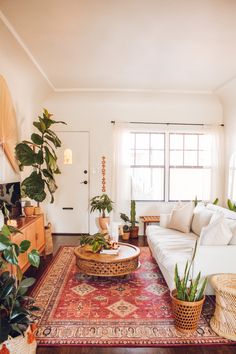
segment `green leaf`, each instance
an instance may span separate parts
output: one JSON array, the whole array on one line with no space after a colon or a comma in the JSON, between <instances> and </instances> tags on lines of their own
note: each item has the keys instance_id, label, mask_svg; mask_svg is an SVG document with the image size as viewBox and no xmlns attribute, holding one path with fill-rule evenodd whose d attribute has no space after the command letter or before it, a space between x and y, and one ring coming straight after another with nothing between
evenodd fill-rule
<instances>
[{"instance_id":1,"label":"green leaf","mask_svg":"<svg viewBox=\"0 0 236 354\"><path fill-rule=\"evenodd\" d=\"M38 134L34 133L31 135L31 139L34 144L38 145L42 145L44 141L43 138Z\"/></svg>"},{"instance_id":2,"label":"green leaf","mask_svg":"<svg viewBox=\"0 0 236 354\"><path fill-rule=\"evenodd\" d=\"M31 265L32 265L38 268L40 263L40 256L38 251L34 249L34 250L31 251L28 255L28 259Z\"/></svg>"},{"instance_id":3,"label":"green leaf","mask_svg":"<svg viewBox=\"0 0 236 354\"><path fill-rule=\"evenodd\" d=\"M45 181L42 178L42 177L41 173L37 173L36 171L33 171L29 177L25 179L22 183L22 185L25 189L25 194L30 198L38 202L42 202L46 197L46 194L44 190L45 185Z\"/></svg>"},{"instance_id":4,"label":"green leaf","mask_svg":"<svg viewBox=\"0 0 236 354\"><path fill-rule=\"evenodd\" d=\"M53 172L57 169L57 165L56 160L48 148L49 147L45 147L45 158L48 169L52 171Z\"/></svg>"},{"instance_id":5,"label":"green leaf","mask_svg":"<svg viewBox=\"0 0 236 354\"><path fill-rule=\"evenodd\" d=\"M61 143L60 139L56 136L50 136L49 134L45 134L44 138L45 136L45 140L46 139L53 143L56 148L59 147L61 147Z\"/></svg>"},{"instance_id":6,"label":"green leaf","mask_svg":"<svg viewBox=\"0 0 236 354\"><path fill-rule=\"evenodd\" d=\"M0 343L2 343L7 340L10 333L11 327L9 322L8 319L4 318L1 318L0 316Z\"/></svg>"},{"instance_id":7,"label":"green leaf","mask_svg":"<svg viewBox=\"0 0 236 354\"><path fill-rule=\"evenodd\" d=\"M202 299L204 294L208 279L207 277L206 277L203 282L198 294L197 293L196 301L198 301Z\"/></svg>"},{"instance_id":8,"label":"green leaf","mask_svg":"<svg viewBox=\"0 0 236 354\"><path fill-rule=\"evenodd\" d=\"M26 144L22 143L18 144L17 143L15 150L16 154L16 158L19 160L21 165L24 166L30 166L35 163L35 154L33 150Z\"/></svg>"},{"instance_id":9,"label":"green leaf","mask_svg":"<svg viewBox=\"0 0 236 354\"><path fill-rule=\"evenodd\" d=\"M9 246L7 249L3 250L3 255L6 261L9 263L16 265L18 264L18 259L17 255L15 251L15 248L13 246Z\"/></svg>"},{"instance_id":10,"label":"green leaf","mask_svg":"<svg viewBox=\"0 0 236 354\"><path fill-rule=\"evenodd\" d=\"M35 279L31 277L30 278L26 278L21 281L19 285L20 288L28 288L34 284L35 283Z\"/></svg>"},{"instance_id":11,"label":"green leaf","mask_svg":"<svg viewBox=\"0 0 236 354\"><path fill-rule=\"evenodd\" d=\"M52 173L46 169L43 169L42 172L44 176L44 177L52 179L54 179L53 173Z\"/></svg>"},{"instance_id":12,"label":"green leaf","mask_svg":"<svg viewBox=\"0 0 236 354\"><path fill-rule=\"evenodd\" d=\"M30 241L28 240L23 240L20 244L20 253L24 253L29 249L30 245Z\"/></svg>"},{"instance_id":13,"label":"green leaf","mask_svg":"<svg viewBox=\"0 0 236 354\"><path fill-rule=\"evenodd\" d=\"M11 232L9 226L5 224L4 224L1 230L1 232L4 236L8 237L6 236L10 236Z\"/></svg>"},{"instance_id":14,"label":"green leaf","mask_svg":"<svg viewBox=\"0 0 236 354\"><path fill-rule=\"evenodd\" d=\"M44 133L44 131L42 127L40 122L38 122L34 121L33 124L41 133Z\"/></svg>"},{"instance_id":15,"label":"green leaf","mask_svg":"<svg viewBox=\"0 0 236 354\"><path fill-rule=\"evenodd\" d=\"M6 249L11 243L10 239L6 236L2 235L0 235L0 252Z\"/></svg>"},{"instance_id":16,"label":"green leaf","mask_svg":"<svg viewBox=\"0 0 236 354\"><path fill-rule=\"evenodd\" d=\"M38 165L42 165L44 163L43 152L42 150L39 150L35 157L36 162Z\"/></svg>"}]
</instances>

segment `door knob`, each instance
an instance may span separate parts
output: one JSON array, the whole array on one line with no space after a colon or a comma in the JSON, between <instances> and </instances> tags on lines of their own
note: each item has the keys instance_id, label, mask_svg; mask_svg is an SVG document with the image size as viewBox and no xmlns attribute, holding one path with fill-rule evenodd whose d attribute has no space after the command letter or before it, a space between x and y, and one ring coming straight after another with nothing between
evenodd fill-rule
<instances>
[{"instance_id":1,"label":"door knob","mask_svg":"<svg viewBox=\"0 0 236 354\"><path fill-rule=\"evenodd\" d=\"M83 171L85 175L86 174L89 172L86 170Z\"/></svg>"},{"instance_id":2,"label":"door knob","mask_svg":"<svg viewBox=\"0 0 236 354\"><path fill-rule=\"evenodd\" d=\"M79 183L84 184L86 184L84 185L88 184L88 180L87 182L86 180Z\"/></svg>"}]
</instances>

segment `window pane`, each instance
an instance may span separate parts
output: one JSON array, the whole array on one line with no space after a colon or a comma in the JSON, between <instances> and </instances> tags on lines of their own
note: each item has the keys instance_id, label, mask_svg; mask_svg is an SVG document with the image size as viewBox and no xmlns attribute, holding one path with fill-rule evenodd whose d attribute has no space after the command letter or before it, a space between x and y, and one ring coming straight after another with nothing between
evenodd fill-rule
<instances>
[{"instance_id":1,"label":"window pane","mask_svg":"<svg viewBox=\"0 0 236 354\"><path fill-rule=\"evenodd\" d=\"M135 161L134 162L135 151L133 150L131 150L130 157L130 165L134 165Z\"/></svg>"},{"instance_id":2,"label":"window pane","mask_svg":"<svg viewBox=\"0 0 236 354\"><path fill-rule=\"evenodd\" d=\"M199 165L202 166L210 166L211 164L211 155L209 151L199 151Z\"/></svg>"},{"instance_id":3,"label":"window pane","mask_svg":"<svg viewBox=\"0 0 236 354\"><path fill-rule=\"evenodd\" d=\"M136 134L136 149L149 149L149 134L138 134L140 133Z\"/></svg>"},{"instance_id":4,"label":"window pane","mask_svg":"<svg viewBox=\"0 0 236 354\"><path fill-rule=\"evenodd\" d=\"M152 150L151 153L151 165L164 165L164 151L154 150Z\"/></svg>"},{"instance_id":5,"label":"window pane","mask_svg":"<svg viewBox=\"0 0 236 354\"><path fill-rule=\"evenodd\" d=\"M136 150L136 160L135 164L138 165L149 165L149 150Z\"/></svg>"},{"instance_id":6,"label":"window pane","mask_svg":"<svg viewBox=\"0 0 236 354\"><path fill-rule=\"evenodd\" d=\"M210 169L202 169L180 168L182 169L174 168L170 168L170 200L193 200L197 196L198 199L205 200L210 200L210 188L211 174Z\"/></svg>"},{"instance_id":7,"label":"window pane","mask_svg":"<svg viewBox=\"0 0 236 354\"><path fill-rule=\"evenodd\" d=\"M197 166L198 164L197 155L197 151L185 151L184 154L184 165L187 166Z\"/></svg>"},{"instance_id":8,"label":"window pane","mask_svg":"<svg viewBox=\"0 0 236 354\"><path fill-rule=\"evenodd\" d=\"M183 152L181 151L170 151L170 165L173 166L182 166L183 164Z\"/></svg>"},{"instance_id":9,"label":"window pane","mask_svg":"<svg viewBox=\"0 0 236 354\"><path fill-rule=\"evenodd\" d=\"M211 139L209 135L200 135L199 138L199 149L202 150L210 150L210 141Z\"/></svg>"},{"instance_id":10,"label":"window pane","mask_svg":"<svg viewBox=\"0 0 236 354\"><path fill-rule=\"evenodd\" d=\"M132 175L132 199L139 200L164 200L164 168L133 168Z\"/></svg>"},{"instance_id":11,"label":"window pane","mask_svg":"<svg viewBox=\"0 0 236 354\"><path fill-rule=\"evenodd\" d=\"M134 149L135 145L134 147L135 138L135 134L134 133L130 133L130 137L129 135L130 141L130 148L133 149Z\"/></svg>"},{"instance_id":12,"label":"window pane","mask_svg":"<svg viewBox=\"0 0 236 354\"><path fill-rule=\"evenodd\" d=\"M198 136L196 135L190 134L186 134L184 137L184 149L189 150L197 150L198 146Z\"/></svg>"},{"instance_id":13,"label":"window pane","mask_svg":"<svg viewBox=\"0 0 236 354\"><path fill-rule=\"evenodd\" d=\"M164 151L164 134L151 134L151 149L163 149Z\"/></svg>"},{"instance_id":14,"label":"window pane","mask_svg":"<svg viewBox=\"0 0 236 354\"><path fill-rule=\"evenodd\" d=\"M181 134L170 134L170 149L183 149L183 135Z\"/></svg>"}]
</instances>

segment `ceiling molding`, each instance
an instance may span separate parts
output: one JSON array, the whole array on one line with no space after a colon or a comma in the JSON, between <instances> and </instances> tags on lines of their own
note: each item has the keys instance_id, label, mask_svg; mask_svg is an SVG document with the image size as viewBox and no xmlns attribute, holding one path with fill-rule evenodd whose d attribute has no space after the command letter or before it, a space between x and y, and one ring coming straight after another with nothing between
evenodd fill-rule
<instances>
[{"instance_id":1,"label":"ceiling molding","mask_svg":"<svg viewBox=\"0 0 236 354\"><path fill-rule=\"evenodd\" d=\"M0 18L11 33L30 59L40 73L47 82L50 87L55 91L55 87L54 86L49 79L42 68L32 54L21 38L15 30L14 28L3 13L2 12L0 9Z\"/></svg>"},{"instance_id":2,"label":"ceiling molding","mask_svg":"<svg viewBox=\"0 0 236 354\"><path fill-rule=\"evenodd\" d=\"M58 93L69 92L92 92L105 92L126 93L154 93L159 94L163 93L170 94L205 94L209 95L213 94L213 90L177 90L157 89L129 89L121 88L123 89L113 88L106 88L108 89L102 88L55 88L54 91Z\"/></svg>"}]
</instances>

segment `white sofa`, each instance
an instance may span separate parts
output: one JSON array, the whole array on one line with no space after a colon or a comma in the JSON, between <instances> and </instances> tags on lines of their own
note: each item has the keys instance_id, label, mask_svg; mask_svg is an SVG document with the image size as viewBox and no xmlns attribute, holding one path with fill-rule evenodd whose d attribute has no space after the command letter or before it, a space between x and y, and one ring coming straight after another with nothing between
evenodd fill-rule
<instances>
[{"instance_id":1,"label":"white sofa","mask_svg":"<svg viewBox=\"0 0 236 354\"><path fill-rule=\"evenodd\" d=\"M197 220L197 212L194 213L190 229L194 229L196 233L192 232L186 233L155 225L151 225L146 228L147 240L153 256L157 262L162 273L170 290L175 289L174 280L174 272L175 264L177 263L181 275L183 275L185 265L187 260L191 259L196 240L198 240L196 253L193 270L193 278L200 270L203 277L219 273L236 273L236 213L215 205L209 204L204 209L204 214L201 214L201 221ZM215 212L220 212L224 214L225 220L232 232L232 237L228 245L213 245L203 246L201 243L202 231L209 223L212 216ZM209 281L205 293L209 295L214 293Z\"/></svg>"}]
</instances>

